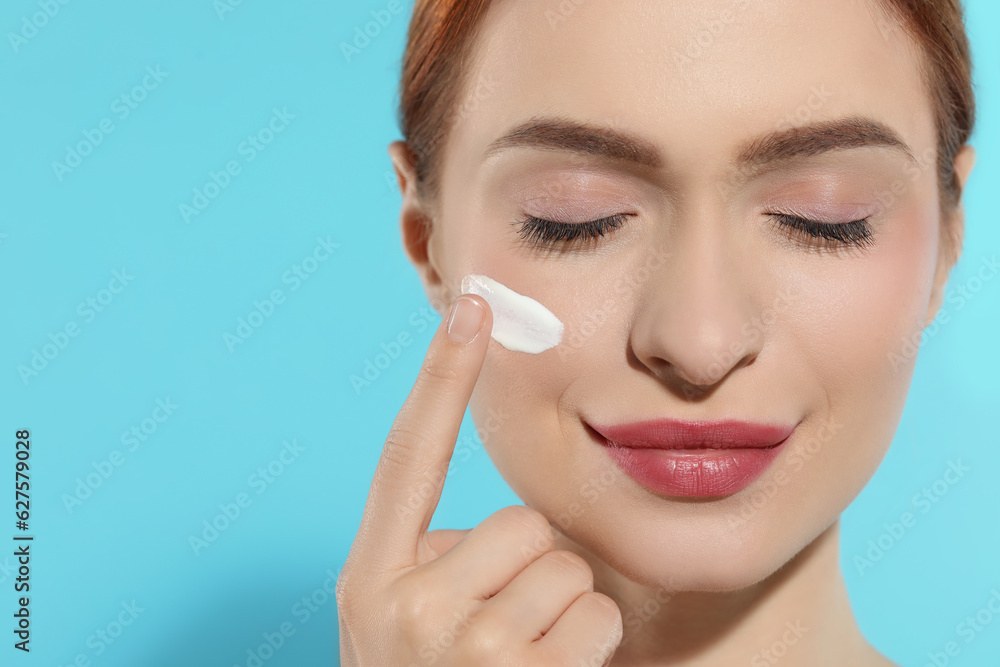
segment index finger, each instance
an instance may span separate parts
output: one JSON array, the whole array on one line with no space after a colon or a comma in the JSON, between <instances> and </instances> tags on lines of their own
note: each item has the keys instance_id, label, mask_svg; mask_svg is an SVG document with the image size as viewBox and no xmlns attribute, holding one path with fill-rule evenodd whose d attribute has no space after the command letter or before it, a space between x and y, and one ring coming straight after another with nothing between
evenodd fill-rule
<instances>
[{"instance_id":1,"label":"index finger","mask_svg":"<svg viewBox=\"0 0 1000 667\"><path fill-rule=\"evenodd\" d=\"M362 565L394 570L416 564L417 543L426 531L439 500L462 420L484 360L492 329L492 313L485 299L478 295L464 294L455 299L433 337L415 383L392 425L376 468L356 541Z\"/></svg>"}]
</instances>

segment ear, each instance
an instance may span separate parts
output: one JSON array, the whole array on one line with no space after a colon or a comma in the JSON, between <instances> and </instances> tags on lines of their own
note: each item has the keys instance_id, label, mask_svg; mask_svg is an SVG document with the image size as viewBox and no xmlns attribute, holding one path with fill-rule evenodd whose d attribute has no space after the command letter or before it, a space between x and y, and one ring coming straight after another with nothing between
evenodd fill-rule
<instances>
[{"instance_id":1,"label":"ear","mask_svg":"<svg viewBox=\"0 0 1000 667\"><path fill-rule=\"evenodd\" d=\"M417 191L416 170L416 158L405 141L392 141L387 148L393 164L402 198L400 214L400 228L403 247L407 257L416 269L429 302L442 317L448 308L446 284L442 281L435 258L434 242L437 240L433 223L433 213L427 203L422 200Z\"/></svg>"},{"instance_id":2,"label":"ear","mask_svg":"<svg viewBox=\"0 0 1000 667\"><path fill-rule=\"evenodd\" d=\"M976 160L975 149L966 143L957 153L954 160L954 168L959 187L958 202L949 220L942 220L941 225L947 225L948 233L947 239L942 243L939 251L932 292L927 314L924 323L925 329L936 318L943 300L944 292L949 273L957 262L961 253L964 235L965 217L963 198L967 181Z\"/></svg>"}]
</instances>

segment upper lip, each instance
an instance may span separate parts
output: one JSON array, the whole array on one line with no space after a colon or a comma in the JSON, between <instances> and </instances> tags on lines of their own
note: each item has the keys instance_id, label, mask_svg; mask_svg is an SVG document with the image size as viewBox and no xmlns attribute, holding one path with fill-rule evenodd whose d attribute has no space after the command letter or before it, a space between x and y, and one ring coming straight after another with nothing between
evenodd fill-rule
<instances>
[{"instance_id":1,"label":"upper lip","mask_svg":"<svg viewBox=\"0 0 1000 667\"><path fill-rule=\"evenodd\" d=\"M773 446L785 440L795 428L795 424L759 423L738 420L708 421L690 421L667 419L655 419L643 421L608 425L589 424L592 428L605 438L611 445L639 449L707 449L762 448Z\"/></svg>"}]
</instances>

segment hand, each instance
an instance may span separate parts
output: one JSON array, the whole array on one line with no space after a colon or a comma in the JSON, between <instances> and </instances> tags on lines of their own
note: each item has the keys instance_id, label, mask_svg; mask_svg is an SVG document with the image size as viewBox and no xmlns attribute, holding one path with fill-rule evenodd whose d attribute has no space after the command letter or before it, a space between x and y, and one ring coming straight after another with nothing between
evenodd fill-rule
<instances>
[{"instance_id":1,"label":"hand","mask_svg":"<svg viewBox=\"0 0 1000 667\"><path fill-rule=\"evenodd\" d=\"M374 476L359 529L336 584L342 665L346 667L490 666L607 665L622 638L622 615L612 599L593 590L593 572L585 560L571 551L554 549L554 530L542 513L521 505L504 507L470 530L427 530L440 496L464 413L481 369L490 340L492 313L486 301L475 294L458 297L434 336L414 386L389 431Z\"/></svg>"}]
</instances>

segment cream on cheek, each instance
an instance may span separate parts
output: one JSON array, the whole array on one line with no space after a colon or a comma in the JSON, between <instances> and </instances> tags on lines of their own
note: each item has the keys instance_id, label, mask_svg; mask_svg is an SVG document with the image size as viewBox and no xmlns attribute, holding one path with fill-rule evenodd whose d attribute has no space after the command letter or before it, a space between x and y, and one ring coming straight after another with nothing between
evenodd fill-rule
<instances>
[{"instance_id":1,"label":"cream on cheek","mask_svg":"<svg viewBox=\"0 0 1000 667\"><path fill-rule=\"evenodd\" d=\"M490 304L493 314L492 338L509 350L537 354L558 345L562 338L564 325L554 314L536 300L518 293L493 279L481 274L467 274L462 280L461 287L462 293L472 293L483 297Z\"/></svg>"}]
</instances>

